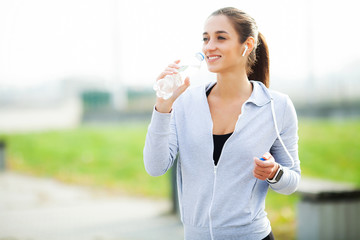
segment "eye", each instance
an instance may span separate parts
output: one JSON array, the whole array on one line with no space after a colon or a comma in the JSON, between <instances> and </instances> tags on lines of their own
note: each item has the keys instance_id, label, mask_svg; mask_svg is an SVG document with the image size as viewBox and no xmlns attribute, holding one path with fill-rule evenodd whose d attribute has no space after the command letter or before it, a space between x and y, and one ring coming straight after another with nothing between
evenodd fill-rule
<instances>
[{"instance_id":1,"label":"eye","mask_svg":"<svg viewBox=\"0 0 360 240\"><path fill-rule=\"evenodd\" d=\"M207 37L203 37L203 41L206 42L208 41L208 38Z\"/></svg>"},{"instance_id":2,"label":"eye","mask_svg":"<svg viewBox=\"0 0 360 240\"><path fill-rule=\"evenodd\" d=\"M226 40L226 38L221 36L218 36L218 40Z\"/></svg>"}]
</instances>

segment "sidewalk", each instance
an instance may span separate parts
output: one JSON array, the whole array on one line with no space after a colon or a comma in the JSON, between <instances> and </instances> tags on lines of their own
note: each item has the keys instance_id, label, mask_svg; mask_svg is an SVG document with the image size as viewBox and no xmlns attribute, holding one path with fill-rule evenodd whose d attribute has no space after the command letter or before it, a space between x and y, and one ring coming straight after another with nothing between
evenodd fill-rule
<instances>
[{"instance_id":1,"label":"sidewalk","mask_svg":"<svg viewBox=\"0 0 360 240\"><path fill-rule=\"evenodd\" d=\"M167 239L178 240L183 239L183 228L177 217L168 214L171 207L170 201L137 198L125 196L113 195L83 187L64 184L52 179L41 179L10 172L0 172L0 240L103 240L163 240Z\"/></svg>"}]
</instances>

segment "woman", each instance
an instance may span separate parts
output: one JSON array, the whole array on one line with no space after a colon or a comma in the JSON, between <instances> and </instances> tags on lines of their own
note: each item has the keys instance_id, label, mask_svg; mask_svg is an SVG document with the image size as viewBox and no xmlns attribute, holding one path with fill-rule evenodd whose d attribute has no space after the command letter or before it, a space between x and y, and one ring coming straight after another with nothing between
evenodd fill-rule
<instances>
[{"instance_id":1,"label":"woman","mask_svg":"<svg viewBox=\"0 0 360 240\"><path fill-rule=\"evenodd\" d=\"M269 90L269 65L267 45L264 38L258 31L254 19L245 13L235 8L224 8L213 13L206 21L203 36L203 50L209 71L217 73L217 81L206 85L186 90L190 83L189 78L176 90L171 98L167 100L158 97L148 130L144 150L144 161L147 172L153 176L162 175L171 167L178 153L177 178L181 217L184 226L185 238L189 240L223 239L274 239L265 209L265 198L269 187L282 194L290 194L295 191L300 179L300 163L298 157L297 117L292 102L286 95ZM179 60L168 66L158 79L177 72Z\"/></svg>"}]
</instances>

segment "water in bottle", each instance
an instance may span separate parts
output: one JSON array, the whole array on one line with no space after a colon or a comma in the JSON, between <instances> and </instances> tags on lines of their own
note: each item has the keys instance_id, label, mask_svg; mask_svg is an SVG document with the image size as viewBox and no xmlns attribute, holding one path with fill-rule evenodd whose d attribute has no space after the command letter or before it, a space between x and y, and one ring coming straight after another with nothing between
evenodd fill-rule
<instances>
[{"instance_id":1,"label":"water in bottle","mask_svg":"<svg viewBox=\"0 0 360 240\"><path fill-rule=\"evenodd\" d=\"M201 62L204 60L204 56L201 52L197 52L194 57L186 62L184 62L184 65L181 65L179 69L177 74L169 75L167 75L163 78L155 82L153 89L156 91L156 95L166 100L170 98L175 90L184 83L184 79L191 73L191 71L196 69L199 70L201 66ZM183 63L181 61L180 64L182 64Z\"/></svg>"}]
</instances>

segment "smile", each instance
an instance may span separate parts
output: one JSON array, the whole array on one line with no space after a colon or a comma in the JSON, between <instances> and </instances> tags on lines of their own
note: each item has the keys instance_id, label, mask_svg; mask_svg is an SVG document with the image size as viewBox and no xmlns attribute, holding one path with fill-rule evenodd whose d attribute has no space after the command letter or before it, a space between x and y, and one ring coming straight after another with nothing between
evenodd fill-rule
<instances>
[{"instance_id":1,"label":"smile","mask_svg":"<svg viewBox=\"0 0 360 240\"><path fill-rule=\"evenodd\" d=\"M207 57L210 62L213 61L217 60L218 59L222 57L218 55L210 55L212 56L207 56Z\"/></svg>"}]
</instances>

